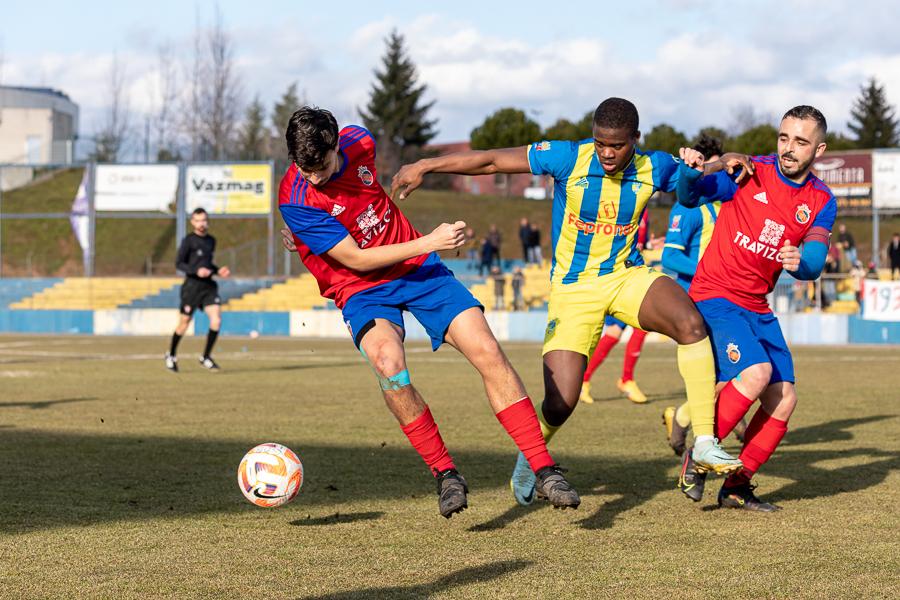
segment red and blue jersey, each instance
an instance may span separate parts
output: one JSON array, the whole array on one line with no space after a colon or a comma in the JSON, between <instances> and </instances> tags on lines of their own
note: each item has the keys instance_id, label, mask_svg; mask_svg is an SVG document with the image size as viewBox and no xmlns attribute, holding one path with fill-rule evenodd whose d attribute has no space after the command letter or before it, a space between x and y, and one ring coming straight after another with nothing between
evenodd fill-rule
<instances>
[{"instance_id":1,"label":"red and blue jersey","mask_svg":"<svg viewBox=\"0 0 900 600\"><path fill-rule=\"evenodd\" d=\"M776 155L751 157L756 172L737 185L724 171L702 178L691 188L692 195L704 196L704 201L724 200L709 244L699 263L690 288L690 296L695 301L724 298L743 308L759 313L771 312L765 296L772 291L783 268L777 254L787 239L795 246L812 241L828 243L837 212L836 200L827 186L811 172L803 183L796 183L786 178L779 170Z\"/></svg>"},{"instance_id":2,"label":"red and blue jersey","mask_svg":"<svg viewBox=\"0 0 900 600\"><path fill-rule=\"evenodd\" d=\"M292 232L301 260L318 282L321 295L334 301L340 309L353 294L397 279L414 270L426 260L428 255L424 254L385 268L364 272L355 271L326 255L330 249L349 235L362 249L411 241L422 236L400 211L377 181L375 165L375 142L370 132L360 126L348 126L340 131L338 148L342 159L342 166L325 185L313 186L304 179L294 163L290 166L281 181L279 192L279 209L285 222Z\"/></svg>"}]
</instances>

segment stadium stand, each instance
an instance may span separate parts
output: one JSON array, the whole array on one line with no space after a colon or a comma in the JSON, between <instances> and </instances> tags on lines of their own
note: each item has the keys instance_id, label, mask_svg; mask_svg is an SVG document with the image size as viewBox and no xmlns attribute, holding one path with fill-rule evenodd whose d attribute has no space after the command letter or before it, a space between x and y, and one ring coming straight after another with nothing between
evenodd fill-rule
<instances>
[{"instance_id":1,"label":"stadium stand","mask_svg":"<svg viewBox=\"0 0 900 600\"><path fill-rule=\"evenodd\" d=\"M171 278L73 278L60 280L9 305L10 309L27 309L48 310L52 309L85 310L110 309L128 305L136 299L159 293L163 289L170 288L180 283L181 279Z\"/></svg>"},{"instance_id":2,"label":"stadium stand","mask_svg":"<svg viewBox=\"0 0 900 600\"><path fill-rule=\"evenodd\" d=\"M229 279L218 281L219 287L219 293L222 303L226 304L230 301L269 287L275 283L275 279ZM179 306L180 300L180 279L177 284L161 290L156 294L137 299L122 308L175 308Z\"/></svg>"},{"instance_id":3,"label":"stadium stand","mask_svg":"<svg viewBox=\"0 0 900 600\"><path fill-rule=\"evenodd\" d=\"M10 305L15 304L62 281L62 278L43 278L39 279L23 278L8 278L4 279L0 279L0 309L5 309L10 308Z\"/></svg>"},{"instance_id":4,"label":"stadium stand","mask_svg":"<svg viewBox=\"0 0 900 600\"><path fill-rule=\"evenodd\" d=\"M321 297L317 282L311 274L303 274L284 281L228 301L223 305L223 310L230 311L279 311L321 309L335 306L331 302Z\"/></svg>"}]
</instances>

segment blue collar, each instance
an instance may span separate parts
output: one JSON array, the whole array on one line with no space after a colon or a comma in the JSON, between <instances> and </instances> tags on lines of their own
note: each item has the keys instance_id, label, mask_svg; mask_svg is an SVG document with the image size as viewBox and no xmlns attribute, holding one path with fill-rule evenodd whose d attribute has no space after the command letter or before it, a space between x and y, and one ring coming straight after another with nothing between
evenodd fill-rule
<instances>
[{"instance_id":1,"label":"blue collar","mask_svg":"<svg viewBox=\"0 0 900 600\"><path fill-rule=\"evenodd\" d=\"M802 188L807 182L809 178L809 170L802 183L797 183L789 179L781 172L780 165L780 159L776 152L775 157L775 161L776 171L781 180L786 184L792 187L797 188Z\"/></svg>"}]
</instances>

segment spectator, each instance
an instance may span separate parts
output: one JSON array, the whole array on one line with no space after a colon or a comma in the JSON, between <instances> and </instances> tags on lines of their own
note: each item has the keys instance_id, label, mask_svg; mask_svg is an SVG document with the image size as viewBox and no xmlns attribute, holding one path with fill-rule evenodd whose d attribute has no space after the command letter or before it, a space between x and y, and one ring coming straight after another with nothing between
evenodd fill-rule
<instances>
[{"instance_id":1,"label":"spectator","mask_svg":"<svg viewBox=\"0 0 900 600\"><path fill-rule=\"evenodd\" d=\"M502 237L495 223L489 226L489 231L487 235L487 239L494 249L493 259L497 266L501 267L501 247Z\"/></svg>"},{"instance_id":2,"label":"spectator","mask_svg":"<svg viewBox=\"0 0 900 600\"><path fill-rule=\"evenodd\" d=\"M527 218L523 217L520 221L519 236L523 252L523 259L526 263L530 262L530 256L529 252L531 244L530 240L531 236L531 229Z\"/></svg>"},{"instance_id":3,"label":"spectator","mask_svg":"<svg viewBox=\"0 0 900 600\"><path fill-rule=\"evenodd\" d=\"M506 280L505 276L501 271L500 267L496 266L491 268L491 278L494 282L494 289L495 301L494 310L503 310L505 307L505 286Z\"/></svg>"},{"instance_id":4,"label":"spectator","mask_svg":"<svg viewBox=\"0 0 900 600\"><path fill-rule=\"evenodd\" d=\"M479 267L479 276L483 276L485 272L490 273L492 265L494 261L494 256L496 252L494 247L490 242L489 238L486 237L481 239L481 259Z\"/></svg>"},{"instance_id":5,"label":"spectator","mask_svg":"<svg viewBox=\"0 0 900 600\"><path fill-rule=\"evenodd\" d=\"M862 283L866 274L866 270L863 265L862 262L857 260L853 265L849 272L856 301L861 304L862 302Z\"/></svg>"},{"instance_id":6,"label":"spectator","mask_svg":"<svg viewBox=\"0 0 900 600\"><path fill-rule=\"evenodd\" d=\"M540 229L537 223L531 223L530 228L529 246L530 256L529 262L540 266L543 262L541 244L541 234Z\"/></svg>"},{"instance_id":7,"label":"spectator","mask_svg":"<svg viewBox=\"0 0 900 600\"><path fill-rule=\"evenodd\" d=\"M857 262L857 251L855 241L852 235L847 229L845 223L839 224L838 245L843 252L845 261L845 265L849 267L853 265Z\"/></svg>"},{"instance_id":8,"label":"spectator","mask_svg":"<svg viewBox=\"0 0 900 600\"><path fill-rule=\"evenodd\" d=\"M886 252L890 266L891 272L891 279L900 279L900 233L895 232L892 236L892 238L887 247Z\"/></svg>"},{"instance_id":9,"label":"spectator","mask_svg":"<svg viewBox=\"0 0 900 600\"><path fill-rule=\"evenodd\" d=\"M511 285L513 293L513 310L517 311L521 311L525 310L523 294L522 288L524 284L525 278L521 267L515 267L511 281Z\"/></svg>"},{"instance_id":10,"label":"spectator","mask_svg":"<svg viewBox=\"0 0 900 600\"><path fill-rule=\"evenodd\" d=\"M834 301L836 294L836 282L833 276L838 273L840 269L841 249L836 245L832 245L829 249L820 282L822 286L822 309L826 309Z\"/></svg>"},{"instance_id":11,"label":"spectator","mask_svg":"<svg viewBox=\"0 0 900 600\"><path fill-rule=\"evenodd\" d=\"M465 229L465 245L467 253L467 258L468 262L467 267L468 270L474 270L478 265L479 241L476 239L473 228L469 227Z\"/></svg>"},{"instance_id":12,"label":"spectator","mask_svg":"<svg viewBox=\"0 0 900 600\"><path fill-rule=\"evenodd\" d=\"M878 280L879 276L874 262L869 262L868 267L865 278L871 280Z\"/></svg>"}]
</instances>

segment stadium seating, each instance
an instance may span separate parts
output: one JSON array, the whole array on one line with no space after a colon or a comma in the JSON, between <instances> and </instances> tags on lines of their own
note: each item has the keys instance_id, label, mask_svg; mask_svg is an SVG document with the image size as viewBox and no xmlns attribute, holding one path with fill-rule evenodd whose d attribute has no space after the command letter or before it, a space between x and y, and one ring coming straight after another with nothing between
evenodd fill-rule
<instances>
[{"instance_id":1,"label":"stadium seating","mask_svg":"<svg viewBox=\"0 0 900 600\"><path fill-rule=\"evenodd\" d=\"M541 309L545 307L549 296L550 286L549 263L544 266L529 265L522 270L525 278L522 292L526 309ZM493 279L487 278L483 282L470 286L470 290L479 302L483 304L486 310L493 310L495 305L494 287L495 285ZM504 276L506 281L504 287L504 305L507 310L512 310L513 296L511 285L512 274L507 272Z\"/></svg>"},{"instance_id":2,"label":"stadium seating","mask_svg":"<svg viewBox=\"0 0 900 600\"><path fill-rule=\"evenodd\" d=\"M269 287L276 281L272 279L230 279L218 281L220 298L223 304L246 294L250 294ZM137 299L122 308L173 308L178 306L180 301L180 284L182 280L178 280L177 284L161 290L156 294Z\"/></svg>"},{"instance_id":3,"label":"stadium seating","mask_svg":"<svg viewBox=\"0 0 900 600\"><path fill-rule=\"evenodd\" d=\"M62 281L60 278L41 278L37 279L25 278L5 278L0 280L0 309L5 309L18 302Z\"/></svg>"},{"instance_id":4,"label":"stadium seating","mask_svg":"<svg viewBox=\"0 0 900 600\"><path fill-rule=\"evenodd\" d=\"M231 300L224 304L223 310L230 311L276 311L305 310L321 308L328 308L334 304L321 297L316 280L309 273L298 276Z\"/></svg>"},{"instance_id":5,"label":"stadium seating","mask_svg":"<svg viewBox=\"0 0 900 600\"><path fill-rule=\"evenodd\" d=\"M47 310L52 309L85 310L110 309L127 305L139 298L160 293L161 289L171 288L182 280L174 278L87 278L80 277L58 280L52 285L29 295L8 306L13 309L28 309Z\"/></svg>"}]
</instances>

